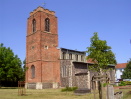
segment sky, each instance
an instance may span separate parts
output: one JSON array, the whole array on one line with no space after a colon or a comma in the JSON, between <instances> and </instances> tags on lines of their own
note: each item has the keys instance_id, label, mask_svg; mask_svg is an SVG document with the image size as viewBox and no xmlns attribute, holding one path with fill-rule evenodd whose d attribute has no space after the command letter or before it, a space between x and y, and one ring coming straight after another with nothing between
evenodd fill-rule
<instances>
[{"instance_id":1,"label":"sky","mask_svg":"<svg viewBox=\"0 0 131 99\"><path fill-rule=\"evenodd\" d=\"M39 6L41 6L52 11L55 11L56 15L58 19L58 24L59 44L59 48L64 48L81 51L86 51L88 46L89 48L91 43L90 40L91 36L92 37L94 32L98 32L98 35L101 40L105 40L107 41L107 45L112 47L112 51L115 55L116 57L117 63L124 63L128 61L131 57L131 42L130 44L131 36L131 0L0 0L0 43L4 43L4 46L9 47L13 50L14 54L19 56L18 57L23 61L25 59L26 55L26 43L27 21L28 16L29 18L29 13L31 12ZM45 5L42 4L45 3Z\"/></svg>"}]
</instances>

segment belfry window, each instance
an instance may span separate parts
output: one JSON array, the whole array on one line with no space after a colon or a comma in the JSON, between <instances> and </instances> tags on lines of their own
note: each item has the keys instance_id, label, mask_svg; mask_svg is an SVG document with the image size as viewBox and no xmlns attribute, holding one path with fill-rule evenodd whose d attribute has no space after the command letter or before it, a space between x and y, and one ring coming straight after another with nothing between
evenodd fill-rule
<instances>
[{"instance_id":1,"label":"belfry window","mask_svg":"<svg viewBox=\"0 0 131 99\"><path fill-rule=\"evenodd\" d=\"M49 18L46 18L45 21L45 31L50 32L50 22Z\"/></svg>"},{"instance_id":2,"label":"belfry window","mask_svg":"<svg viewBox=\"0 0 131 99\"><path fill-rule=\"evenodd\" d=\"M31 78L35 78L35 66L33 64L31 67Z\"/></svg>"},{"instance_id":3,"label":"belfry window","mask_svg":"<svg viewBox=\"0 0 131 99\"><path fill-rule=\"evenodd\" d=\"M34 18L32 21L32 31L35 32L36 30L36 20Z\"/></svg>"}]
</instances>

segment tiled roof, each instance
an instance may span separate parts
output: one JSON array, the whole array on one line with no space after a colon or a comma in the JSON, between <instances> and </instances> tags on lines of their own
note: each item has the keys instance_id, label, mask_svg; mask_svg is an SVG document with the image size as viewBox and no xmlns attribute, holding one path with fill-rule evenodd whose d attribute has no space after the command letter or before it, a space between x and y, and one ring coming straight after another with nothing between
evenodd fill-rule
<instances>
[{"instance_id":1,"label":"tiled roof","mask_svg":"<svg viewBox=\"0 0 131 99\"><path fill-rule=\"evenodd\" d=\"M88 59L87 62L88 63L95 63L92 59Z\"/></svg>"},{"instance_id":2,"label":"tiled roof","mask_svg":"<svg viewBox=\"0 0 131 99\"><path fill-rule=\"evenodd\" d=\"M116 66L117 70L119 68L126 68L127 63L119 63L121 64L117 64Z\"/></svg>"}]
</instances>

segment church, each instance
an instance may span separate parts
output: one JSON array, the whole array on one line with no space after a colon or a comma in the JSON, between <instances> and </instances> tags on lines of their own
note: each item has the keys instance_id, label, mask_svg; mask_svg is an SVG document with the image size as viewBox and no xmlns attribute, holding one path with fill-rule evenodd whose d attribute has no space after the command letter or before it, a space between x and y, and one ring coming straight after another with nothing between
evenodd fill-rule
<instances>
[{"instance_id":1,"label":"church","mask_svg":"<svg viewBox=\"0 0 131 99\"><path fill-rule=\"evenodd\" d=\"M86 88L91 89L91 79L93 75L94 74L90 72L88 68L88 65L92 65L94 63L88 62L87 63L86 56L86 52L84 51L80 51L63 48L58 48L58 23L58 19L55 15L55 12L49 10L42 7L38 7L30 13L29 17L27 20L27 25L26 44L26 67L28 68L26 72L26 81L25 79L26 84L26 88L31 89L41 89L52 88L67 87L65 86L71 87L76 86L80 88ZM113 81L115 80L115 66L110 66L113 70L109 72L110 80Z\"/></svg>"}]
</instances>

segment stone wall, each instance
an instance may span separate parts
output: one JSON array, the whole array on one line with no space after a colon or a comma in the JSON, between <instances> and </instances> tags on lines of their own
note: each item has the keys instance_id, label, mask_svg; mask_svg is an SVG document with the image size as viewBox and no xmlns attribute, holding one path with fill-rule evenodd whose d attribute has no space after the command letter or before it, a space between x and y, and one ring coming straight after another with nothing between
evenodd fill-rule
<instances>
[{"instance_id":1,"label":"stone wall","mask_svg":"<svg viewBox=\"0 0 131 99\"><path fill-rule=\"evenodd\" d=\"M69 86L69 80L70 74L69 73L71 72L71 68L72 64L71 66L71 60L60 60L60 68L61 72L60 73L61 87L64 87Z\"/></svg>"},{"instance_id":2,"label":"stone wall","mask_svg":"<svg viewBox=\"0 0 131 99\"><path fill-rule=\"evenodd\" d=\"M61 60L60 65L61 63L61 87L67 87L65 86L71 87L76 86L82 88L86 87L84 88L89 88L89 85L87 85L91 83L88 83L89 79L88 78L87 63L79 62L74 62L71 60ZM64 68L65 69L67 74L65 75L63 75L63 72L65 72L63 69L64 66L67 68Z\"/></svg>"}]
</instances>

